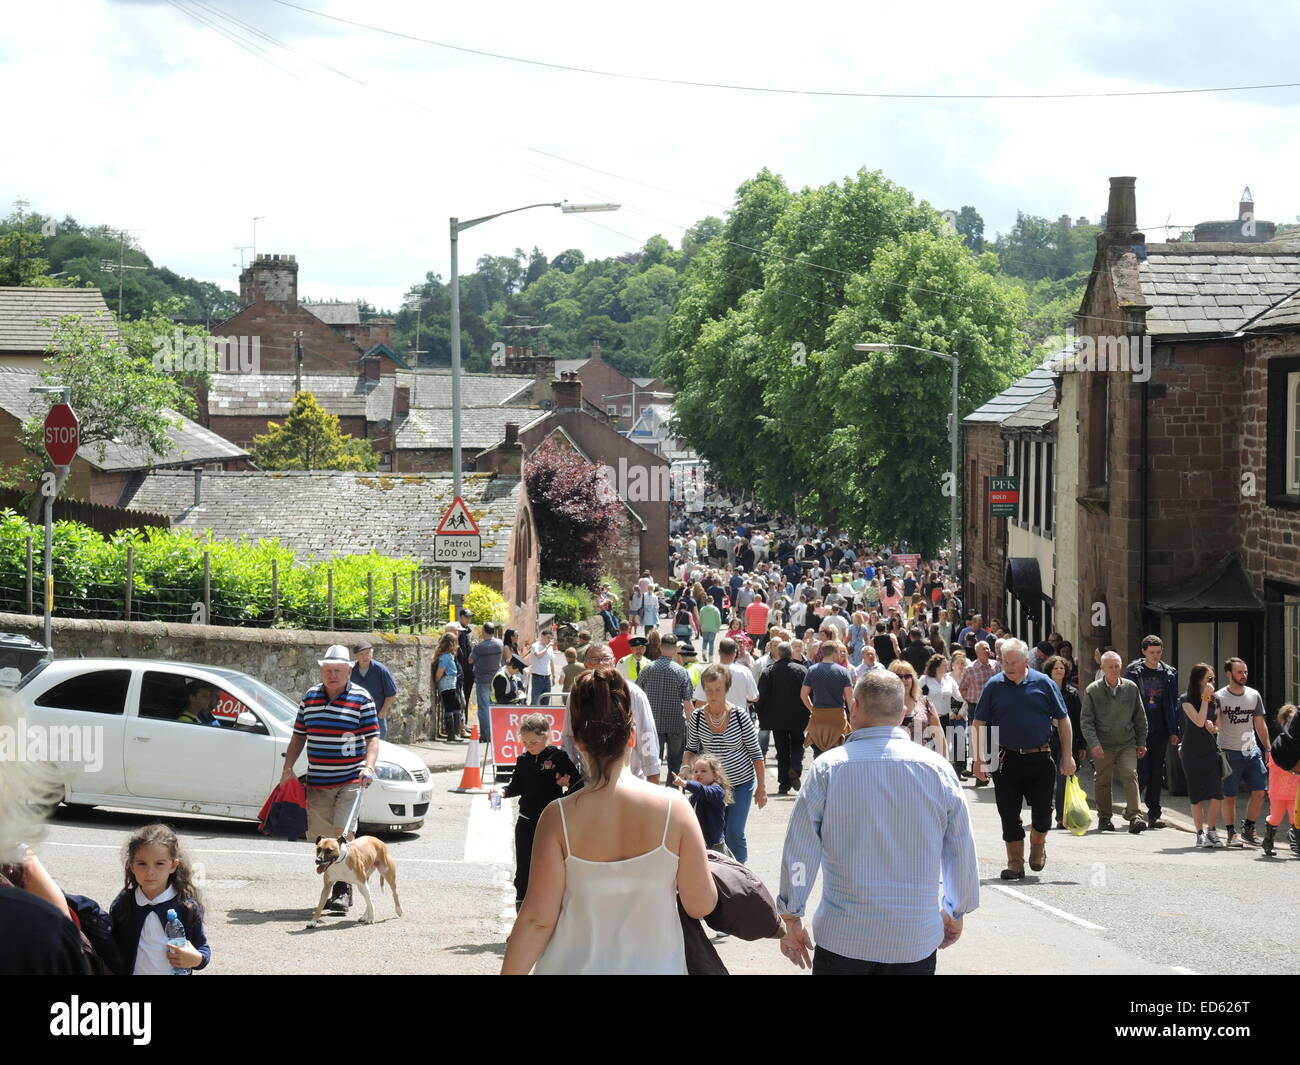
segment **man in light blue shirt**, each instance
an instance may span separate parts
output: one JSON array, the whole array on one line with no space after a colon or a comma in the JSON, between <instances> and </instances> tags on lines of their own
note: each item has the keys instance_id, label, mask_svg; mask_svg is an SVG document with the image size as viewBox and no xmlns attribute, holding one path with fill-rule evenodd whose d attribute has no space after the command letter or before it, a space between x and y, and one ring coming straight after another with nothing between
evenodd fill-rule
<instances>
[{"instance_id":1,"label":"man in light blue shirt","mask_svg":"<svg viewBox=\"0 0 1300 1065\"><path fill-rule=\"evenodd\" d=\"M904 694L901 680L891 671L879 670L865 674L854 688L850 716L852 732L843 745L818 756L805 778L791 817L784 846L778 906L787 925L781 952L802 969L812 964L814 974L934 974L937 950L953 945L961 934L964 916L979 905L979 872L968 810L956 774L946 759L914 742L903 728ZM816 950L801 920L819 869L825 870L822 899L813 923Z\"/></svg>"}]
</instances>

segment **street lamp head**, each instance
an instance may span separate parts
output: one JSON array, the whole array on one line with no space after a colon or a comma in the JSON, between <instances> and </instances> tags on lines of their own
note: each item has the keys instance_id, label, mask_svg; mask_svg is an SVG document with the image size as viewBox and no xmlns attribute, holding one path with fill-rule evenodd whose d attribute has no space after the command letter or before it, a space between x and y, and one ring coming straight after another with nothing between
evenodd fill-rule
<instances>
[{"instance_id":1,"label":"street lamp head","mask_svg":"<svg viewBox=\"0 0 1300 1065\"><path fill-rule=\"evenodd\" d=\"M576 204L563 202L559 205L563 213L585 213L606 212L619 210L622 205L614 203L598 203Z\"/></svg>"},{"instance_id":2,"label":"street lamp head","mask_svg":"<svg viewBox=\"0 0 1300 1065\"><path fill-rule=\"evenodd\" d=\"M34 393L50 395L63 393L65 390L65 386L33 386L29 388L30 392Z\"/></svg>"},{"instance_id":3,"label":"street lamp head","mask_svg":"<svg viewBox=\"0 0 1300 1065\"><path fill-rule=\"evenodd\" d=\"M885 343L862 343L853 345L853 350L861 352L876 352L892 350L896 345Z\"/></svg>"}]
</instances>

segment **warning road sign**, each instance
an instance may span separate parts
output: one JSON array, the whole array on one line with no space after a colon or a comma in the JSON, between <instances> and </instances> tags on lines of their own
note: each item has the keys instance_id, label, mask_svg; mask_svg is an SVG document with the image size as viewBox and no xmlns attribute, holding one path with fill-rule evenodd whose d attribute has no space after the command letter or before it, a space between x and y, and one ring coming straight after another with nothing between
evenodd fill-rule
<instances>
[{"instance_id":1,"label":"warning road sign","mask_svg":"<svg viewBox=\"0 0 1300 1065\"><path fill-rule=\"evenodd\" d=\"M463 536L468 535L479 536L479 529L473 518L462 499L458 495L444 513L436 531L436 535L441 536L446 535Z\"/></svg>"}]
</instances>

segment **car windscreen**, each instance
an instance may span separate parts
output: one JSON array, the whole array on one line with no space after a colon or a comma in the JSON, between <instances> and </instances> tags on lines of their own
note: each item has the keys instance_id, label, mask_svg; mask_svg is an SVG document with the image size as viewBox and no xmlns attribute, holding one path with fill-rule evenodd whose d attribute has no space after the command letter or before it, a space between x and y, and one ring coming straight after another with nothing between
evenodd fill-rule
<instances>
[{"instance_id":1,"label":"car windscreen","mask_svg":"<svg viewBox=\"0 0 1300 1065\"><path fill-rule=\"evenodd\" d=\"M213 667L203 667L211 673L231 680L257 699L261 706L279 720L292 726L298 713L298 704L282 693L248 674L236 671Z\"/></svg>"}]
</instances>

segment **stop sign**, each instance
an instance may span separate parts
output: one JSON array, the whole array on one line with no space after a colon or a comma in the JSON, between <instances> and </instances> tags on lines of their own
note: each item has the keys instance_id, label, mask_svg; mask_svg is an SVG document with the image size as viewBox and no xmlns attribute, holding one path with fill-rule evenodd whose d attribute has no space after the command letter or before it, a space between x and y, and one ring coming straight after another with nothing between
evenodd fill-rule
<instances>
[{"instance_id":1,"label":"stop sign","mask_svg":"<svg viewBox=\"0 0 1300 1065\"><path fill-rule=\"evenodd\" d=\"M67 466L71 464L79 446L79 422L70 406L60 402L52 407L44 422L44 442L47 453L54 466Z\"/></svg>"}]
</instances>

